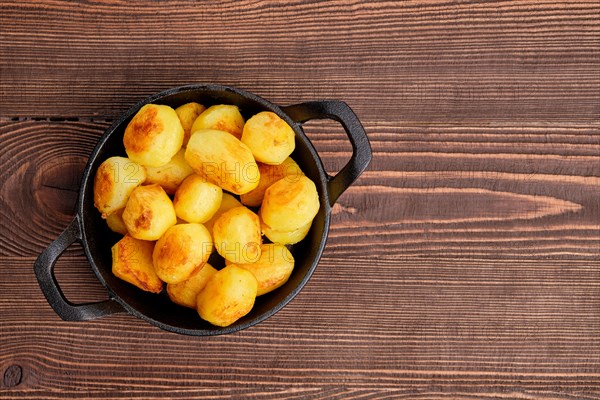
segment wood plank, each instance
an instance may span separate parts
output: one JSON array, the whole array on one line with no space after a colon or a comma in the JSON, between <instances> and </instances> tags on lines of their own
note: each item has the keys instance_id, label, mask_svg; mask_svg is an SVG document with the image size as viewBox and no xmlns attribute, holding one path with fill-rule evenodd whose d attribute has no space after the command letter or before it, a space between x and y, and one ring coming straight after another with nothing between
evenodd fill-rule
<instances>
[{"instance_id":1,"label":"wood plank","mask_svg":"<svg viewBox=\"0 0 600 400\"><path fill-rule=\"evenodd\" d=\"M121 1L99 2L26 1L0 3L0 69L7 78L0 81L2 115L14 117L116 117L137 101L155 92L188 83L222 83L244 88L282 105L328 97L348 101L364 119L375 120L383 114L396 120L440 123L469 121L494 122L597 123L600 112L600 46L599 6L596 0L568 4L554 1L488 2L335 2L315 3L296 1L280 4L258 1L226 1L208 8L193 2L136 2L135 6Z\"/></svg>"}]
</instances>

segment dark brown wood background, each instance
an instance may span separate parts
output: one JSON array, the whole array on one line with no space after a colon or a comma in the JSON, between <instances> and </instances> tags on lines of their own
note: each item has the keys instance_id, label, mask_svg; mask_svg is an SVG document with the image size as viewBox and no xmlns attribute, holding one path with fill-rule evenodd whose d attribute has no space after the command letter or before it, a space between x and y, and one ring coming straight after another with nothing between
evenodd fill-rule
<instances>
[{"instance_id":1,"label":"dark brown wood background","mask_svg":"<svg viewBox=\"0 0 600 400\"><path fill-rule=\"evenodd\" d=\"M555 1L481 2L241 1L203 2L8 0L0 2L0 398L232 398L600 399L600 4L596 1L559 2ZM338 200L325 253L314 276L299 296L274 317L248 330L226 336L197 338L166 333L126 314L83 323L61 322L42 296L31 268L35 258L71 221L82 170L98 138L116 117L145 96L187 83L221 83L246 89L281 105L326 98L345 100L355 110L368 132L374 151L373 163L357 183ZM57 277L69 298L76 302L107 298L76 244L57 262ZM309 123L305 128L332 173L340 169L352 150L340 126L332 122Z\"/></svg>"}]
</instances>

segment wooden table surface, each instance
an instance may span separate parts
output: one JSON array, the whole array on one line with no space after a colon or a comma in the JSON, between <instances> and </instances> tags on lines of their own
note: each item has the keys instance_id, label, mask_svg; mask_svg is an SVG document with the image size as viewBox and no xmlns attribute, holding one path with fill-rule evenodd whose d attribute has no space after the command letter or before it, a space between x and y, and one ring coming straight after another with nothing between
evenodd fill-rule
<instances>
[{"instance_id":1,"label":"wooden table surface","mask_svg":"<svg viewBox=\"0 0 600 400\"><path fill-rule=\"evenodd\" d=\"M600 5L597 1L429 2L306 1L138 2L115 1L7 0L0 3L0 398L239 398L600 399ZM375 154L371 166L335 205L328 243L318 268L304 290L279 313L259 325L237 333L214 337L189 337L165 332L125 313L88 322L64 322L49 308L31 269L36 256L71 222L82 172L97 141L113 120L136 102L161 90L192 83L220 83L245 89L282 105L317 99L343 99L354 109L367 130ZM108 297L77 243L56 264L57 279L72 302L96 301ZM331 174L342 168L352 151L341 126L333 122L310 122L305 128Z\"/></svg>"}]
</instances>

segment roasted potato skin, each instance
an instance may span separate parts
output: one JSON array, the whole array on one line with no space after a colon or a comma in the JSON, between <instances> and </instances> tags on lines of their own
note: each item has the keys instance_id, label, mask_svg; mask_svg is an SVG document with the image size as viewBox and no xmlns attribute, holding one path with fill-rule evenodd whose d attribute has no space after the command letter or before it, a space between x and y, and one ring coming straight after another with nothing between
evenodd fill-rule
<instances>
[{"instance_id":1,"label":"roasted potato skin","mask_svg":"<svg viewBox=\"0 0 600 400\"><path fill-rule=\"evenodd\" d=\"M211 106L201 113L194 122L191 128L191 133L204 129L214 129L227 132L229 133L238 139L241 139L244 125L245 122L237 106L231 105L220 104Z\"/></svg>"},{"instance_id":2,"label":"roasted potato skin","mask_svg":"<svg viewBox=\"0 0 600 400\"><path fill-rule=\"evenodd\" d=\"M194 270L186 280L175 284L170 283L166 286L169 297L173 302L179 305L195 309L197 304L197 297L200 292L205 286L208 281L217 271L216 269L206 262L204 265Z\"/></svg>"},{"instance_id":3,"label":"roasted potato skin","mask_svg":"<svg viewBox=\"0 0 600 400\"><path fill-rule=\"evenodd\" d=\"M245 264L232 264L252 272L258 282L257 295L258 296L268 293L280 287L287 282L294 268L294 258L288 249L283 245L270 243L261 245L261 255L257 262Z\"/></svg>"},{"instance_id":4,"label":"roasted potato skin","mask_svg":"<svg viewBox=\"0 0 600 400\"><path fill-rule=\"evenodd\" d=\"M223 193L221 203L218 210L214 214L209 221L205 222L204 224L214 238L213 229L214 224L219 217L225 212L233 208L243 206L235 197L228 193Z\"/></svg>"},{"instance_id":5,"label":"roasted potato skin","mask_svg":"<svg viewBox=\"0 0 600 400\"><path fill-rule=\"evenodd\" d=\"M168 163L177 152L181 149L184 137L184 131L178 116L174 109L166 105L146 104L135 115L126 128L124 134L123 141L127 155L133 161L145 166L158 167Z\"/></svg>"},{"instance_id":6,"label":"roasted potato skin","mask_svg":"<svg viewBox=\"0 0 600 400\"><path fill-rule=\"evenodd\" d=\"M159 184L168 194L173 195L186 177L192 174L193 170L187 163L184 156L185 152L185 149L181 149L167 164L159 167L146 167L146 183L151 183Z\"/></svg>"},{"instance_id":7,"label":"roasted potato skin","mask_svg":"<svg viewBox=\"0 0 600 400\"><path fill-rule=\"evenodd\" d=\"M112 247L112 271L114 275L123 280L132 284L145 291L156 293L160 293L163 288L163 283L155 273L152 260L152 255L155 243L136 239L127 234L123 238Z\"/></svg>"},{"instance_id":8,"label":"roasted potato skin","mask_svg":"<svg viewBox=\"0 0 600 400\"><path fill-rule=\"evenodd\" d=\"M126 235L128 232L122 217L123 212L125 208L123 208L111 214L106 218L106 222L109 228L114 232L119 233L122 235Z\"/></svg>"},{"instance_id":9,"label":"roasted potato skin","mask_svg":"<svg viewBox=\"0 0 600 400\"><path fill-rule=\"evenodd\" d=\"M222 189L218 186L205 180L205 179L194 173L186 178L179 187L176 192L173 202L176 214L180 218L186 221L196 223L203 223L209 220L218 210L222 200L223 194Z\"/></svg>"},{"instance_id":10,"label":"roasted potato skin","mask_svg":"<svg viewBox=\"0 0 600 400\"><path fill-rule=\"evenodd\" d=\"M163 188L156 184L136 187L131 194L123 212L123 220L130 235L137 239L146 240L158 240L171 226L175 225L177 221L175 211L172 203Z\"/></svg>"},{"instance_id":11,"label":"roasted potato skin","mask_svg":"<svg viewBox=\"0 0 600 400\"><path fill-rule=\"evenodd\" d=\"M192 135L185 153L185 159L195 172L210 182L215 184L223 189L235 194L247 193L257 187L260 179L258 167L249 148L233 136L223 131L206 129L195 131Z\"/></svg>"},{"instance_id":12,"label":"roasted potato skin","mask_svg":"<svg viewBox=\"0 0 600 400\"><path fill-rule=\"evenodd\" d=\"M298 229L304 226L311 221L316 215L320 206L318 193L315 184L307 176L299 176L293 180L285 178L281 179L270 186L266 191L260 211L261 219L273 230L290 232Z\"/></svg>"},{"instance_id":13,"label":"roasted potato skin","mask_svg":"<svg viewBox=\"0 0 600 400\"><path fill-rule=\"evenodd\" d=\"M283 178L287 178L293 180L300 175L304 174L296 162L292 158L288 157L280 165L272 165L261 163L257 163L259 171L260 177L259 183L257 187L251 191L240 196L240 199L243 204L250 207L257 207L261 205L267 188L277 181Z\"/></svg>"},{"instance_id":14,"label":"roasted potato skin","mask_svg":"<svg viewBox=\"0 0 600 400\"><path fill-rule=\"evenodd\" d=\"M266 164L278 165L282 163L293 151L295 147L295 133L289 125L275 113L268 111L263 111L252 116L246 123L243 130L241 141L250 148L256 160Z\"/></svg>"},{"instance_id":15,"label":"roasted potato skin","mask_svg":"<svg viewBox=\"0 0 600 400\"><path fill-rule=\"evenodd\" d=\"M310 230L312 224L312 220L307 223L299 228L295 230L289 231L285 231L275 230L265 224L261 218L261 230L264 236L266 236L271 242L284 245L289 244L294 244L299 242L305 238Z\"/></svg>"},{"instance_id":16,"label":"roasted potato skin","mask_svg":"<svg viewBox=\"0 0 600 400\"><path fill-rule=\"evenodd\" d=\"M177 114L184 130L184 136L182 146L186 147L190 137L191 133L192 126L197 117L204 111L206 110L206 107L198 103L194 102L190 102L176 108L175 111Z\"/></svg>"},{"instance_id":17,"label":"roasted potato skin","mask_svg":"<svg viewBox=\"0 0 600 400\"><path fill-rule=\"evenodd\" d=\"M215 222L213 227L214 243L218 253L223 257L228 260L235 263L247 263L254 262L259 259L262 240L260 229L260 221L257 215L247 208L242 206L233 208L223 213Z\"/></svg>"},{"instance_id":18,"label":"roasted potato skin","mask_svg":"<svg viewBox=\"0 0 600 400\"><path fill-rule=\"evenodd\" d=\"M146 171L144 167L134 162L127 158L115 156L109 158L102 162L95 174L93 191L94 197L94 205L100 212L103 218L120 209L124 208L132 191L146 181Z\"/></svg>"},{"instance_id":19,"label":"roasted potato skin","mask_svg":"<svg viewBox=\"0 0 600 400\"><path fill-rule=\"evenodd\" d=\"M242 268L233 265L229 265L214 274L208 281L202 291L198 294L197 301L197 310L201 318L217 326L225 327L230 325L248 313L252 308L254 304L257 292L258 285L256 279L252 273Z\"/></svg>"},{"instance_id":20,"label":"roasted potato skin","mask_svg":"<svg viewBox=\"0 0 600 400\"><path fill-rule=\"evenodd\" d=\"M170 227L160 238L156 243L153 254L153 262L156 273L163 282L170 283L178 283L186 280L194 270L203 266L207 261L212 251L212 239L208 231L203 225L190 223L191 224L180 224Z\"/></svg>"}]
</instances>

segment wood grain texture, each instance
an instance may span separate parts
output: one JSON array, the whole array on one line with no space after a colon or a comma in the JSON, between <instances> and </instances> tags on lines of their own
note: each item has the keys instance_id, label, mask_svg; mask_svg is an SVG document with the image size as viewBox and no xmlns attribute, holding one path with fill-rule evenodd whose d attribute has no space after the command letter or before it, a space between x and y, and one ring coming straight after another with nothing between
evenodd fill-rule
<instances>
[{"instance_id":1,"label":"wood grain texture","mask_svg":"<svg viewBox=\"0 0 600 400\"><path fill-rule=\"evenodd\" d=\"M600 13L598 2L305 2L226 1L209 6L195 2L72 2L45 0L0 3L0 329L0 399L118 398L417 399L600 399ZM375 155L370 168L336 203L327 248L315 273L301 293L279 313L253 328L226 336L194 338L163 332L133 317L120 315L83 323L62 322L43 298L32 270L33 260L71 221L83 168L99 137L118 115L147 95L175 86L199 82L219 82L250 90L281 105L327 97L345 100L357 112L369 135ZM76 303L106 299L106 292L89 268L81 247L75 244L59 259L55 271L67 297ZM308 123L305 128L331 174L340 169L352 154L350 145L339 124L327 121Z\"/></svg>"},{"instance_id":2,"label":"wood grain texture","mask_svg":"<svg viewBox=\"0 0 600 400\"><path fill-rule=\"evenodd\" d=\"M2 79L3 113L10 116L116 116L143 97L184 83L217 82L245 88L280 104L327 97L355 100L363 118L376 118L384 114L395 122L410 119L430 123L463 120L580 123L597 122L599 107L596 95L600 90L598 4L593 0L569 4L553 0L536 2L347 2L293 2L233 1L210 7L193 1L135 2L112 1L99 3L58 1L2 2L1 70L12 79Z\"/></svg>"}]
</instances>

